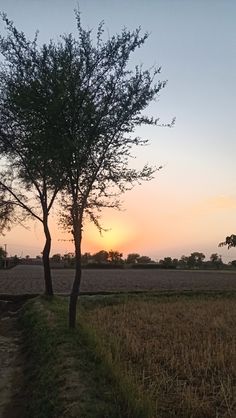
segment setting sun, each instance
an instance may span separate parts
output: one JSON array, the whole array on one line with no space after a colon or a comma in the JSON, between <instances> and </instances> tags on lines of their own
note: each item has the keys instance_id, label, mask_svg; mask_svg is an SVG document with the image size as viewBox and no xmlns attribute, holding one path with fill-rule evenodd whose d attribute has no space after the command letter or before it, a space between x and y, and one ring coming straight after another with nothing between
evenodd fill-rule
<instances>
[{"instance_id":1,"label":"setting sun","mask_svg":"<svg viewBox=\"0 0 236 418\"><path fill-rule=\"evenodd\" d=\"M85 235L84 233L85 246L97 251L101 249L108 251L112 249L126 252L130 248L132 243L135 239L135 231L133 225L130 223L125 222L121 220L113 219L114 220L109 219L106 223L105 231L103 231L101 235L94 225L90 224L87 227Z\"/></svg>"}]
</instances>

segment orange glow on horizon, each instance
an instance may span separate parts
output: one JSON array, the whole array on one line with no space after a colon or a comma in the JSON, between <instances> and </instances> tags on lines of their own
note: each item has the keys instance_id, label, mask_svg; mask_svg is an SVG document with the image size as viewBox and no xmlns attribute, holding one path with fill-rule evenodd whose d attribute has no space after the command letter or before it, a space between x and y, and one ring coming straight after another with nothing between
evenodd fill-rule
<instances>
[{"instance_id":1,"label":"orange glow on horizon","mask_svg":"<svg viewBox=\"0 0 236 418\"><path fill-rule=\"evenodd\" d=\"M227 260L235 259L235 249L230 251L226 248L218 248L218 243L223 241L224 237L232 232L235 224L235 195L212 195L207 198L182 199L172 195L160 198L161 194L148 200L144 186L140 194L130 193L124 205L126 210L118 212L106 210L102 213L101 224L106 229L101 236L97 228L90 222L85 221L82 244L82 253L89 252L93 254L101 250L112 250L121 252L125 258L130 253L136 253L149 256L154 260L168 256L180 258L183 254L187 255L194 251L201 251L205 253L219 253ZM2 238L0 245L7 243L9 255L25 256L27 254L33 256L41 254L45 240L42 225L37 222L28 221L27 228L23 230L20 225L15 227ZM69 252L75 252L71 234L59 227L56 216L51 216L50 221L50 227L52 238L52 247L51 254L59 253L63 255Z\"/></svg>"},{"instance_id":2,"label":"orange glow on horizon","mask_svg":"<svg viewBox=\"0 0 236 418\"><path fill-rule=\"evenodd\" d=\"M112 219L105 223L111 226L100 234L98 230L95 226L91 224L87 224L84 234L83 245L82 243L83 248L91 252L96 252L102 249L107 251L111 250L115 250L123 252L129 252L130 248L134 246L137 239L137 234L134 227L131 222L122 221L118 219Z\"/></svg>"}]
</instances>

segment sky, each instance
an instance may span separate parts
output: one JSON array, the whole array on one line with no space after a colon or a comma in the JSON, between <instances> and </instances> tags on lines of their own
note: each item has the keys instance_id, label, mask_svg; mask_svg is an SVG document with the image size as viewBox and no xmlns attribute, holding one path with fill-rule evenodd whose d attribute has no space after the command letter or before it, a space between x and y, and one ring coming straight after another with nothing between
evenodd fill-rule
<instances>
[{"instance_id":1,"label":"sky","mask_svg":"<svg viewBox=\"0 0 236 418\"><path fill-rule=\"evenodd\" d=\"M49 0L0 0L0 10L6 12L10 19L31 38L38 28L40 42L48 42L50 38L57 40L60 34L72 32L76 36L76 27L73 9L78 5L82 16L82 25L95 31L100 22L104 20L105 38L121 31L124 26L131 30L141 26L143 31L150 34L145 44L132 58L132 65L141 64L146 68L161 66L160 80L168 80L166 88L162 90L158 99L149 106L148 113L166 123L177 117L174 128L152 127L142 127L137 130L137 134L150 140L148 147L133 151L136 156L135 165L140 168L146 163L163 167L152 181L144 183L123 196L123 211L104 210L101 223L108 231L101 236L93 225L85 224L82 251L119 250L125 254L133 252L151 256L155 261L167 256L179 258L194 251L201 251L208 257L213 253L221 254L224 261L236 259L236 249L218 248L218 243L224 240L226 236L236 232L236 127L235 123L236 93L236 2L232 0L113 0ZM39 255L43 247L43 236L41 224L33 223L27 225L28 229L17 226L0 239L2 247L6 242L9 255ZM73 245L69 240L69 236L58 229L55 212L50 219L53 236L52 254L73 251ZM3 34L3 24L0 29Z\"/></svg>"}]
</instances>

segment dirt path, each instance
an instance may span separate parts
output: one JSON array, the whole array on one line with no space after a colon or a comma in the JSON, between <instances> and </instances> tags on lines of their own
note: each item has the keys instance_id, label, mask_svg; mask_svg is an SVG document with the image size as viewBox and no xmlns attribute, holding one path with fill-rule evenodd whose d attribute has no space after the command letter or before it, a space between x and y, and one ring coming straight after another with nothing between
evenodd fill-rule
<instances>
[{"instance_id":1,"label":"dirt path","mask_svg":"<svg viewBox=\"0 0 236 418\"><path fill-rule=\"evenodd\" d=\"M22 300L4 300L0 299L0 418L23 418L24 414L23 405L24 405L23 388L23 365L21 345L21 333L18 327L17 321L20 310L22 306Z\"/></svg>"}]
</instances>

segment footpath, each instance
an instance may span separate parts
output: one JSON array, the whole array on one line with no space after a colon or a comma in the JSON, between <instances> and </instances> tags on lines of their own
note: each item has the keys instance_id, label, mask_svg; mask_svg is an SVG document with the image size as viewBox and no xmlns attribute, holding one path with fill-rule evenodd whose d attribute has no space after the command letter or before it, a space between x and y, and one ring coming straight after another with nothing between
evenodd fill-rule
<instances>
[{"instance_id":1,"label":"footpath","mask_svg":"<svg viewBox=\"0 0 236 418\"><path fill-rule=\"evenodd\" d=\"M24 417L24 366L22 348L22 339L20 329L19 331L17 320L24 301L20 298L2 298L0 295L0 378L0 418L20 418Z\"/></svg>"}]
</instances>

